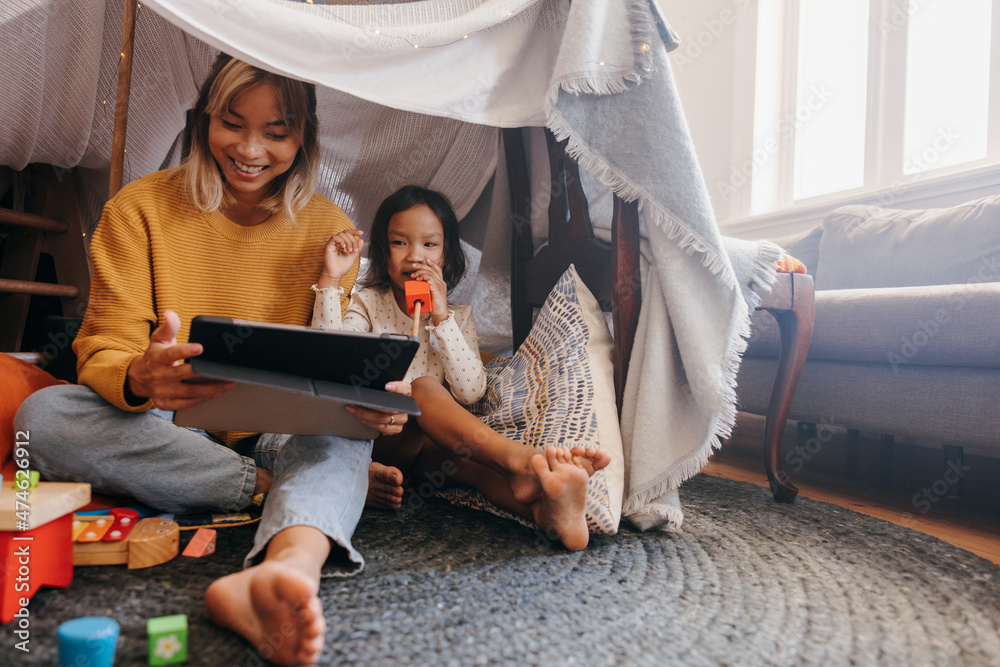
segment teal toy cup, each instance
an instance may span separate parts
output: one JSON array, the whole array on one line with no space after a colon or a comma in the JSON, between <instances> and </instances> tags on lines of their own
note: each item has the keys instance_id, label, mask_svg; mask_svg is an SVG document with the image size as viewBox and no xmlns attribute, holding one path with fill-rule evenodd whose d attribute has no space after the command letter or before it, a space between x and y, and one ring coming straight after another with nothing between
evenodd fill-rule
<instances>
[{"instance_id":1,"label":"teal toy cup","mask_svg":"<svg viewBox=\"0 0 1000 667\"><path fill-rule=\"evenodd\" d=\"M59 667L77 667L82 664L91 667L112 667L120 628L118 623L110 617L80 617L66 622L58 626L59 658Z\"/></svg>"}]
</instances>

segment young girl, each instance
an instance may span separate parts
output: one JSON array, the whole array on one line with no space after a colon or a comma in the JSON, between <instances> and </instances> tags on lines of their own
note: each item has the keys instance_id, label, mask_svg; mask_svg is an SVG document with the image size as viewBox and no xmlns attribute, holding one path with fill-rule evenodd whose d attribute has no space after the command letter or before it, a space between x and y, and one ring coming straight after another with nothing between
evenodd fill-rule
<instances>
[{"instance_id":1,"label":"young girl","mask_svg":"<svg viewBox=\"0 0 1000 667\"><path fill-rule=\"evenodd\" d=\"M420 479L447 474L449 481L477 488L493 503L518 514L555 533L568 549L584 549L589 538L584 512L587 481L593 472L609 464L608 454L593 449L548 449L544 456L491 430L461 406L476 403L486 391L486 375L479 353L479 340L471 307L448 304L447 293L464 277L466 261L460 244L458 219L442 194L416 186L406 186L388 197L378 208L371 231L370 264L367 276L341 319L342 275L353 264L362 248L361 231L350 229L333 236L327 244L324 267L315 289L314 326L381 333L413 333L413 319L407 312L404 283L409 280L427 281L431 295L431 309L421 313L420 348L404 379L412 382L412 394L423 414L397 435L380 436L375 442L369 476L368 504L386 508L400 507L404 479Z\"/></svg>"},{"instance_id":2,"label":"young girl","mask_svg":"<svg viewBox=\"0 0 1000 667\"><path fill-rule=\"evenodd\" d=\"M132 497L168 512L235 511L247 506L255 494L269 492L246 569L213 582L205 596L209 618L245 637L267 658L280 665L314 664L324 645L325 622L318 594L321 576L359 569L363 561L350 541L363 507L372 442L327 436L198 432L173 425L169 411L208 400L231 388L226 382L188 383L194 374L184 360L201 354L202 346L186 342L191 318L204 314L299 325L308 324L313 304L308 288L323 265L319 248L334 234L354 228L342 211L314 190L319 154L314 86L278 76L221 55L202 88L194 110L190 155L181 167L145 176L126 186L107 204L91 245L94 276L86 318L75 342L80 384L55 386L31 395L23 404L14 423L31 433L32 463L48 480L88 482L96 492ZM390 420L383 433L398 433L406 417L359 409L355 414L366 423ZM352 265L341 272L341 285L350 291L357 271Z\"/></svg>"}]
</instances>

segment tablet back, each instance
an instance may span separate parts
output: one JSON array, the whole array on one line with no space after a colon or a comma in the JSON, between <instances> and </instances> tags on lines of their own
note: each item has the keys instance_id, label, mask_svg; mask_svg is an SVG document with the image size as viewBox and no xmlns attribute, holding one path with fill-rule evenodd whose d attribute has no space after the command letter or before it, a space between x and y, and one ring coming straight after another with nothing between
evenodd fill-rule
<instances>
[{"instance_id":1,"label":"tablet back","mask_svg":"<svg viewBox=\"0 0 1000 667\"><path fill-rule=\"evenodd\" d=\"M214 399L175 412L174 421L177 425L213 431L242 431L309 435L322 434L367 439L376 437L378 432L362 424L344 409L346 405L356 405L396 413L421 414L412 398L384 391L385 384L403 378L419 346L419 340L411 336L345 332L244 321L212 316L198 316L192 322L190 341L202 344L204 353L190 360L194 372L203 378L236 382L236 388Z\"/></svg>"},{"instance_id":2,"label":"tablet back","mask_svg":"<svg viewBox=\"0 0 1000 667\"><path fill-rule=\"evenodd\" d=\"M202 344L205 352L197 358L216 363L292 375L341 384L382 390L387 382L402 380L419 347L419 338L400 334L379 334L325 330L309 327L253 322L213 316L198 316L193 319L189 341Z\"/></svg>"}]
</instances>

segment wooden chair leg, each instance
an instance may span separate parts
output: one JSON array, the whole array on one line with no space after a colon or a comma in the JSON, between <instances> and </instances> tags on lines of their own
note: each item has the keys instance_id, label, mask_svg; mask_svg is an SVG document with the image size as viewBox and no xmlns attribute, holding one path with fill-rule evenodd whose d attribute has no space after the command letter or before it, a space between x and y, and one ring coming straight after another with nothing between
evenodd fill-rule
<instances>
[{"instance_id":1,"label":"wooden chair leg","mask_svg":"<svg viewBox=\"0 0 1000 667\"><path fill-rule=\"evenodd\" d=\"M805 363L813 331L815 306L812 277L789 273L788 281L791 286L791 308L769 308L767 302L761 306L774 316L779 326L781 337L781 349L777 371L765 421L764 437L765 451L765 468L773 496L776 501L790 503L795 499L798 490L789 480L787 475L781 468L781 442L796 387Z\"/></svg>"}]
</instances>

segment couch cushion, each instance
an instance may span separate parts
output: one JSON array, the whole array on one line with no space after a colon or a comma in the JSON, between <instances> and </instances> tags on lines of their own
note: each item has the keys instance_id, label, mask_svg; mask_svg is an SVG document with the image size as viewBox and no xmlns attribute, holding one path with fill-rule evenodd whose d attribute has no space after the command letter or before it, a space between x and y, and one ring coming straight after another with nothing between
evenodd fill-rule
<instances>
[{"instance_id":1,"label":"couch cushion","mask_svg":"<svg viewBox=\"0 0 1000 667\"><path fill-rule=\"evenodd\" d=\"M1000 368L1000 338L997 334L997 323L1000 319L1000 283L871 289L825 290L816 293L815 327L808 355L808 360L830 360L888 364L894 368L926 365ZM763 311L754 314L753 331L745 357L777 357L780 347L780 333L773 317Z\"/></svg>"},{"instance_id":2,"label":"couch cushion","mask_svg":"<svg viewBox=\"0 0 1000 667\"><path fill-rule=\"evenodd\" d=\"M824 219L820 250L821 264L815 274L817 289L829 289L958 284L1000 281L1000 194L944 209L901 210L859 205L844 206L834 210Z\"/></svg>"},{"instance_id":3,"label":"couch cushion","mask_svg":"<svg viewBox=\"0 0 1000 667\"><path fill-rule=\"evenodd\" d=\"M823 227L822 223L806 231L772 240L789 254L797 259L805 265L807 274L815 276L818 268L820 241L823 234Z\"/></svg>"}]
</instances>

